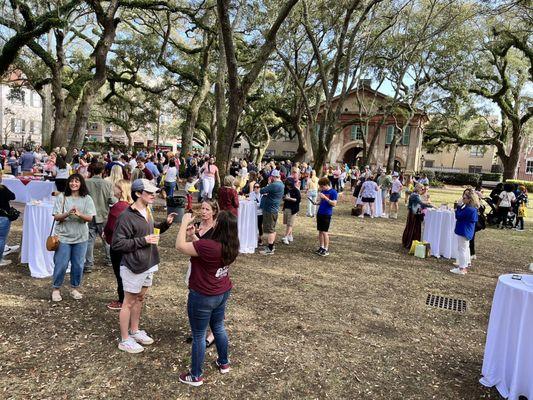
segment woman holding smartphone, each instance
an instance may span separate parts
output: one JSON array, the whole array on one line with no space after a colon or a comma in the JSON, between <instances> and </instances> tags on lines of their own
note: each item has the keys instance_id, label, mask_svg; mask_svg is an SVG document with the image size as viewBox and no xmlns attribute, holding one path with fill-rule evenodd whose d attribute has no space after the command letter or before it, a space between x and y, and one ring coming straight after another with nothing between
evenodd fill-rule
<instances>
[{"instance_id":1,"label":"woman holding smartphone","mask_svg":"<svg viewBox=\"0 0 533 400\"><path fill-rule=\"evenodd\" d=\"M206 346L205 337L208 325L213 329L218 356L216 364L221 374L228 373L230 369L228 355L228 339L224 325L225 308L232 286L229 276L229 267L236 259L239 249L239 241L237 231L237 218L228 211L221 211L217 217L211 239L202 239L191 242L186 242L187 228L193 220L192 214L185 214L176 240L176 249L180 252L191 257L191 275L189 281L188 312L189 320L193 336L192 347L191 372L182 373L179 378L180 382L193 386L199 386L203 384L202 369Z\"/></svg>"}]
</instances>

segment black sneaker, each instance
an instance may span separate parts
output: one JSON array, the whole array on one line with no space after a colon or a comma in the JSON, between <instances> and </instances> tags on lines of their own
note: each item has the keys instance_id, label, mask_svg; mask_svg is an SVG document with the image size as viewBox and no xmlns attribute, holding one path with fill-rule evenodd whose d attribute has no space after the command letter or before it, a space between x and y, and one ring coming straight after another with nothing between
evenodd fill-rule
<instances>
[{"instance_id":1,"label":"black sneaker","mask_svg":"<svg viewBox=\"0 0 533 400\"><path fill-rule=\"evenodd\" d=\"M318 254L321 256L329 256L330 252L329 254L328 250L324 249L323 250L321 253Z\"/></svg>"},{"instance_id":2,"label":"black sneaker","mask_svg":"<svg viewBox=\"0 0 533 400\"><path fill-rule=\"evenodd\" d=\"M93 268L91 267L84 267L83 272L86 273L91 273L93 272Z\"/></svg>"},{"instance_id":3,"label":"black sneaker","mask_svg":"<svg viewBox=\"0 0 533 400\"><path fill-rule=\"evenodd\" d=\"M318 248L318 249L313 252L316 254L321 255L321 253L325 250L321 247Z\"/></svg>"}]
</instances>

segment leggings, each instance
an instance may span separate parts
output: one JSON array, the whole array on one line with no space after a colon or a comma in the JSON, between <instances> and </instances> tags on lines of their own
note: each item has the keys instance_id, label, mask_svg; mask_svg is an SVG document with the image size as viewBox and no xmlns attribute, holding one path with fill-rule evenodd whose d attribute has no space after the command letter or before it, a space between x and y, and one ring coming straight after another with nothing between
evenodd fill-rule
<instances>
[{"instance_id":1,"label":"leggings","mask_svg":"<svg viewBox=\"0 0 533 400\"><path fill-rule=\"evenodd\" d=\"M476 254L475 251L475 231L473 236L469 243L470 253L471 256L474 256Z\"/></svg>"},{"instance_id":2,"label":"leggings","mask_svg":"<svg viewBox=\"0 0 533 400\"><path fill-rule=\"evenodd\" d=\"M524 228L524 217L517 217L516 219L516 223L515 227L519 227L519 229L523 230Z\"/></svg>"},{"instance_id":3,"label":"leggings","mask_svg":"<svg viewBox=\"0 0 533 400\"><path fill-rule=\"evenodd\" d=\"M123 303L124 297L124 293L122 280L120 274L120 266L122 258L122 253L114 250L111 247L110 253L113 270L116 278L117 284L117 290L118 298L119 302Z\"/></svg>"},{"instance_id":4,"label":"leggings","mask_svg":"<svg viewBox=\"0 0 533 400\"><path fill-rule=\"evenodd\" d=\"M262 237L263 233L263 215L257 215L257 219L259 232L259 237Z\"/></svg>"}]
</instances>

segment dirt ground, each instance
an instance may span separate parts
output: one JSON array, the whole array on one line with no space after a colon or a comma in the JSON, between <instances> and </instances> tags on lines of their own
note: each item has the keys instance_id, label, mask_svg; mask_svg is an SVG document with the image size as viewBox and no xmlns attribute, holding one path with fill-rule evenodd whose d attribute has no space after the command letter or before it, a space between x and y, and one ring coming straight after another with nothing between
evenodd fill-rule
<instances>
[{"instance_id":1,"label":"dirt ground","mask_svg":"<svg viewBox=\"0 0 533 400\"><path fill-rule=\"evenodd\" d=\"M230 271L234 286L229 302L226 323L230 339L231 374L220 375L213 365L216 355L214 347L207 350L205 365L205 385L196 389L179 383L178 374L189 367L191 345L184 343L189 331L186 309L187 291L183 279L188 260L173 249L177 227L165 233L160 247L162 261L143 313L142 327L157 340L141 354L131 355L118 350L118 313L104 307L116 295L113 271L102 264L101 246L97 246L100 268L84 278L82 301L71 300L64 289L64 300L57 305L50 302L50 279L31 279L27 266L15 265L0 268L0 399L208 399L499 399L497 390L483 388L479 382L489 312L498 275L511 272L525 273L532 258L533 220L526 220L526 233L488 229L476 237L478 257L468 275L459 277L450 273L451 261L443 259L417 259L406 254L400 246L406 215L403 203L399 220L360 219L350 216L351 196L336 209L332 225L331 256L322 258L311 253L317 248L314 220L301 213L295 227L295 241L290 247L279 243L274 256L241 255ZM467 300L467 313L460 313L432 308L424 304L429 293ZM434 190L432 195L434 203L449 202L458 197L459 190ZM10 243L19 243L22 227L20 219L13 225Z\"/></svg>"}]
</instances>

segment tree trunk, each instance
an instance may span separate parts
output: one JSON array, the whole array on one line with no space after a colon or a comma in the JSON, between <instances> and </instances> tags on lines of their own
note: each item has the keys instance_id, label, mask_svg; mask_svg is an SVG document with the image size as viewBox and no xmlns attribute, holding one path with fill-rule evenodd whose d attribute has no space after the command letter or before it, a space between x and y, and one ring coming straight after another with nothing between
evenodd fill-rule
<instances>
[{"instance_id":1,"label":"tree trunk","mask_svg":"<svg viewBox=\"0 0 533 400\"><path fill-rule=\"evenodd\" d=\"M103 10L99 2L94 1L90 1L96 13L98 22L102 27L103 31L94 50L95 72L93 77L86 86L83 92L81 100L76 113L76 119L72 136L67 149L67 159L70 160L74 149L82 147L85 137L90 109L99 90L107 81L106 67L108 52L114 41L118 24L120 20L114 18L119 6L118 0L111 0L107 9Z\"/></svg>"},{"instance_id":2,"label":"tree trunk","mask_svg":"<svg viewBox=\"0 0 533 400\"><path fill-rule=\"evenodd\" d=\"M325 164L328 155L326 150L324 146L319 146L319 147L315 153L314 158L314 163L313 167L316 172L317 176L320 177L323 175L323 168Z\"/></svg>"},{"instance_id":3,"label":"tree trunk","mask_svg":"<svg viewBox=\"0 0 533 400\"><path fill-rule=\"evenodd\" d=\"M308 152L307 147L307 142L305 137L305 133L300 125L296 120L294 124L293 123L293 128L294 128L297 135L298 141L298 146L294 160L296 162L300 162L304 161L307 153Z\"/></svg>"},{"instance_id":4,"label":"tree trunk","mask_svg":"<svg viewBox=\"0 0 533 400\"><path fill-rule=\"evenodd\" d=\"M229 107L225 129L218 132L217 155L217 165L224 174L229 170L232 148L237 135L239 120L244 107L246 97L275 47L277 34L282 24L298 0L287 0L281 7L276 19L264 36L265 40L252 63L250 69L240 83L233 33L233 28L230 22L230 0L217 0L217 15L222 39L225 50L225 58L227 69L229 96L228 95Z\"/></svg>"},{"instance_id":5,"label":"tree trunk","mask_svg":"<svg viewBox=\"0 0 533 400\"><path fill-rule=\"evenodd\" d=\"M395 133L395 135L393 135L392 141L389 148L389 154L386 168L389 172L394 170L394 165L396 153L397 138Z\"/></svg>"},{"instance_id":6,"label":"tree trunk","mask_svg":"<svg viewBox=\"0 0 533 400\"><path fill-rule=\"evenodd\" d=\"M42 105L41 118L41 143L43 147L49 152L51 148L51 143L52 121L53 117L52 110L52 106L51 89L50 85L45 85L38 93L41 98Z\"/></svg>"}]
</instances>

